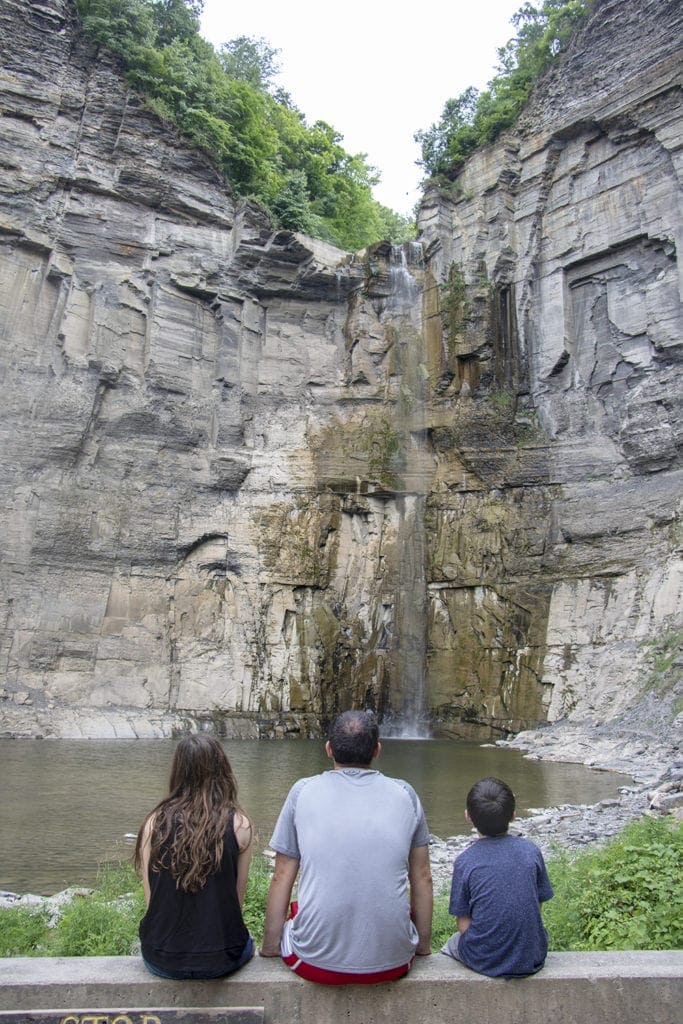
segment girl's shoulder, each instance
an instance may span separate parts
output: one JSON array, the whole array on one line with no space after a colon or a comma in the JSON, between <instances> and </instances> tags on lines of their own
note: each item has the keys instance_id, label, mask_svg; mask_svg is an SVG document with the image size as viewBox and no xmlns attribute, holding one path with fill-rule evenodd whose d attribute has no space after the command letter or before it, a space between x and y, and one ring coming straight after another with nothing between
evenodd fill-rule
<instances>
[{"instance_id":1,"label":"girl's shoulder","mask_svg":"<svg viewBox=\"0 0 683 1024\"><path fill-rule=\"evenodd\" d=\"M247 815L241 809L235 809L233 816L233 829L240 853L249 848L252 842L253 834L251 822Z\"/></svg>"}]
</instances>

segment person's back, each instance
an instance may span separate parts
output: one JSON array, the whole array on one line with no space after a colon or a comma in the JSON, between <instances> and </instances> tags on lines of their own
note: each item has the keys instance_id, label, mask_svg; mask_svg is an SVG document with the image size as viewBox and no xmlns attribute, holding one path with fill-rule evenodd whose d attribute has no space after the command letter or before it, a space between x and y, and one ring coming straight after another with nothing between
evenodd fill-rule
<instances>
[{"instance_id":1,"label":"person's back","mask_svg":"<svg viewBox=\"0 0 683 1024\"><path fill-rule=\"evenodd\" d=\"M514 815L514 797L508 786L498 779L483 779L471 789L467 799L467 816L481 837L457 858L454 865L449 911L457 918L458 932L449 939L442 950L476 971L490 976L521 977L537 972L544 964L548 946L547 934L542 921L540 903L552 897L553 893L540 849L530 841L507 834L508 826Z\"/></svg>"},{"instance_id":2,"label":"person's back","mask_svg":"<svg viewBox=\"0 0 683 1024\"><path fill-rule=\"evenodd\" d=\"M342 726L366 732L366 748L344 747L333 724L327 747L336 769L299 781L291 788L270 842L277 855L267 914L262 956L282 954L285 962L304 978L329 983L388 981L407 972L416 951L428 954L431 923L431 884L428 855L428 832L420 802L411 786L402 781L385 777L368 766L379 750L374 720L362 713L350 712L340 716ZM284 923L285 910L299 866L301 870L297 911L293 919ZM411 902L416 913L415 924L410 917ZM338 759L357 760L355 764L342 764ZM408 901L408 879L412 890Z\"/></svg>"},{"instance_id":3,"label":"person's back","mask_svg":"<svg viewBox=\"0 0 683 1024\"><path fill-rule=\"evenodd\" d=\"M408 962L414 954L416 933L408 914L407 861L420 817L414 791L374 770L342 769L298 782L285 815L281 817L271 842L275 849L303 859L298 898L299 910L291 926L291 943L303 960L330 970L357 972L390 970Z\"/></svg>"},{"instance_id":4,"label":"person's back","mask_svg":"<svg viewBox=\"0 0 683 1024\"><path fill-rule=\"evenodd\" d=\"M242 966L253 954L253 941L241 915L252 845L252 825L237 803L237 785L229 761L217 738L203 734L193 734L182 738L175 750L168 795L147 815L138 835L134 862L142 876L147 910L139 929L143 961L152 973L179 980L223 977Z\"/></svg>"}]
</instances>

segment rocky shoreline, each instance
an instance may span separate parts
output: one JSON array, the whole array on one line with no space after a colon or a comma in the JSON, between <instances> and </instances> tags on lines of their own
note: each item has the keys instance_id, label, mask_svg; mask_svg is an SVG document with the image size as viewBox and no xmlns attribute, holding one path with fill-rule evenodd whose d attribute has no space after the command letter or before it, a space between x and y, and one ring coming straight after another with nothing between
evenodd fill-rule
<instances>
[{"instance_id":1,"label":"rocky shoreline","mask_svg":"<svg viewBox=\"0 0 683 1024\"><path fill-rule=\"evenodd\" d=\"M597 769L628 774L634 783L619 788L618 796L592 804L564 805L537 809L527 817L516 819L510 831L535 841L547 858L557 847L570 850L606 842L630 822L648 814L671 814L683 820L683 713L677 713L679 686L665 696L649 693L630 709L610 721L584 720L565 720L500 741L496 744L524 751L527 758L581 763ZM430 855L436 893L449 884L454 857L470 843L473 837L460 835L443 839L431 836Z\"/></svg>"}]
</instances>

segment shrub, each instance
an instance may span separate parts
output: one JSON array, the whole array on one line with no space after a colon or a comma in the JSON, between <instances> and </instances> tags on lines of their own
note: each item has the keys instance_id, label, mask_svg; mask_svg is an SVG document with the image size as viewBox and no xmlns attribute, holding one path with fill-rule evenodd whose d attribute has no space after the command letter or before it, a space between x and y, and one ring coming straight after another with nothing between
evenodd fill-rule
<instances>
[{"instance_id":1,"label":"shrub","mask_svg":"<svg viewBox=\"0 0 683 1024\"><path fill-rule=\"evenodd\" d=\"M129 955L135 950L140 914L137 903L133 900L107 901L98 894L91 897L78 898L66 908L56 928L51 950L54 956L96 956Z\"/></svg>"},{"instance_id":2,"label":"shrub","mask_svg":"<svg viewBox=\"0 0 683 1024\"><path fill-rule=\"evenodd\" d=\"M6 957L19 956L31 956L41 951L40 946L45 942L48 932L48 914L43 910L20 906L0 910L0 956Z\"/></svg>"},{"instance_id":3,"label":"shrub","mask_svg":"<svg viewBox=\"0 0 683 1024\"><path fill-rule=\"evenodd\" d=\"M571 855L565 853L549 859L548 868L556 896L542 907L550 937L550 948L556 950L672 949L683 946L683 824L671 820L646 817L628 826L604 848Z\"/></svg>"}]
</instances>

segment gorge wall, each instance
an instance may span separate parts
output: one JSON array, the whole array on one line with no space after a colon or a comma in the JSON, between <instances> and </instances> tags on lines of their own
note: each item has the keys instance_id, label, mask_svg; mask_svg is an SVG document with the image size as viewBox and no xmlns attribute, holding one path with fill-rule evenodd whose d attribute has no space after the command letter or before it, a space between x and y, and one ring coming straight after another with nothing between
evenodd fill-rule
<instances>
[{"instance_id":1,"label":"gorge wall","mask_svg":"<svg viewBox=\"0 0 683 1024\"><path fill-rule=\"evenodd\" d=\"M680 7L667 0L605 0L535 95L516 130L470 160L452 190L427 192L419 214L420 243L398 249L383 243L355 256L273 226L257 205L237 200L206 158L189 149L130 92L114 59L81 36L69 0L1 0L0 313L2 388L0 491L0 729L12 735L165 735L190 725L237 736L316 734L339 709L372 705L387 723L428 721L436 734L488 738L568 715L610 715L634 699L643 683L644 642L680 622L681 237L677 168L681 163Z\"/></svg>"}]
</instances>

